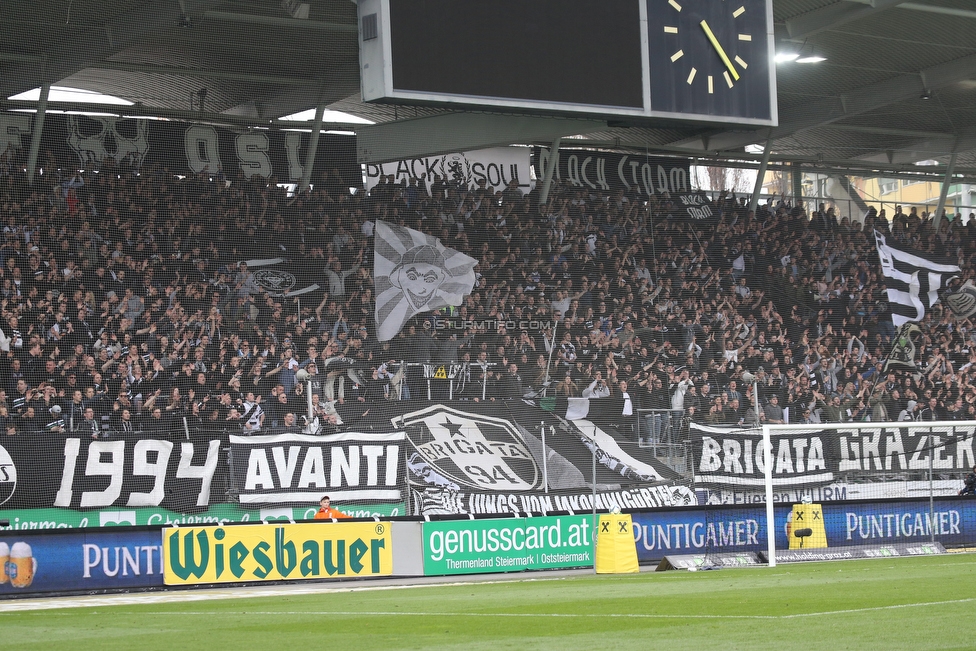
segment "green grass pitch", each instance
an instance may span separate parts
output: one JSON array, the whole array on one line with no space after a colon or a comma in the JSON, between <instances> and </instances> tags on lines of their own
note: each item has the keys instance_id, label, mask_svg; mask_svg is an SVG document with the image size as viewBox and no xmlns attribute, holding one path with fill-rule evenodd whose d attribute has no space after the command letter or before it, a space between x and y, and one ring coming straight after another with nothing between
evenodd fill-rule
<instances>
[{"instance_id":1,"label":"green grass pitch","mask_svg":"<svg viewBox=\"0 0 976 651\"><path fill-rule=\"evenodd\" d=\"M540 573L512 576L511 581L320 594L0 613L0 648L24 651L39 649L170 649L304 651L311 649L443 649L484 650L654 649L708 651L731 649L817 650L976 649L976 555L958 554L938 557L782 565L775 568L730 569L695 573L680 571L634 575L553 577Z\"/></svg>"}]
</instances>

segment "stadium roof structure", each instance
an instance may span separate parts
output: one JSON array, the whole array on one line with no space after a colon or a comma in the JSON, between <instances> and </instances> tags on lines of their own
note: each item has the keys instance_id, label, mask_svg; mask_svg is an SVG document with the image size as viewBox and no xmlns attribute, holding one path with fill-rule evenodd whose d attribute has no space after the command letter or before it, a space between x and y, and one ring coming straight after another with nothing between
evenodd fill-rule
<instances>
[{"instance_id":1,"label":"stadium roof structure","mask_svg":"<svg viewBox=\"0 0 976 651\"><path fill-rule=\"evenodd\" d=\"M346 0L268 1L222 0L8 0L0 24L0 109L36 108L36 102L8 99L45 84L78 88L120 97L134 104L107 109L120 115L149 115L210 122L243 128L281 124L280 117L320 106L349 113L377 124L341 127L374 144L373 156L386 160L508 143L549 144L557 137L574 138L564 143L697 157L704 161L756 161L760 155L746 153L744 146L771 141L772 160L855 173L939 173L955 152L957 179L976 179L976 7L968 0L774 0L777 50L814 51L827 59L818 64L784 63L777 68L779 127L758 129L684 123L628 123L362 103L360 94L356 3ZM50 102L49 109L91 110L90 105ZM933 160L942 165L919 167L916 162Z\"/></svg>"}]
</instances>

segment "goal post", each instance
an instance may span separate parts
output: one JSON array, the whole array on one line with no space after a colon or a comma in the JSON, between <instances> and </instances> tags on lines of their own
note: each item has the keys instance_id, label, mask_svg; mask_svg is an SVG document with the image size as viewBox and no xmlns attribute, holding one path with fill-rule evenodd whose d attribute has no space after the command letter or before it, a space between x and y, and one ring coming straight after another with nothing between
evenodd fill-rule
<instances>
[{"instance_id":1,"label":"goal post","mask_svg":"<svg viewBox=\"0 0 976 651\"><path fill-rule=\"evenodd\" d=\"M897 545L909 545L907 553L914 553L920 543L939 543L947 547L976 543L976 533L967 529L969 499L958 496L966 475L976 463L974 445L975 421L906 422L884 423L854 423L803 425L767 425L762 428L764 451L764 483L767 523L767 561L772 567L785 550L845 548L843 553L824 552L823 558L846 557L848 547L867 556L890 554ZM777 486L792 480L809 484L811 496L790 504L785 527L777 519ZM837 504L821 499L831 486L830 496L843 495Z\"/></svg>"},{"instance_id":2,"label":"goal post","mask_svg":"<svg viewBox=\"0 0 976 651\"><path fill-rule=\"evenodd\" d=\"M949 548L976 545L976 497L959 494L976 461L976 422L970 421L772 425L745 429L696 426L692 442L695 460L695 486L701 504L705 504L716 522L734 519L737 512L761 519L756 549L772 567L787 560L865 557L925 553L939 545Z\"/></svg>"}]
</instances>

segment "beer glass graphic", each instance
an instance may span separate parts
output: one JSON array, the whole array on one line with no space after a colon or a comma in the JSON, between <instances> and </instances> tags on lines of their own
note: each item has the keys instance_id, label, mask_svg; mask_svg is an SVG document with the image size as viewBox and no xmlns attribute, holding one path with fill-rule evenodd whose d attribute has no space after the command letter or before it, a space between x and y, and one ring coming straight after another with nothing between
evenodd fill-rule
<instances>
[{"instance_id":1,"label":"beer glass graphic","mask_svg":"<svg viewBox=\"0 0 976 651\"><path fill-rule=\"evenodd\" d=\"M10 549L7 543L0 541L0 585L4 584L8 582L7 567L9 560Z\"/></svg>"},{"instance_id":2,"label":"beer glass graphic","mask_svg":"<svg viewBox=\"0 0 976 651\"><path fill-rule=\"evenodd\" d=\"M11 586L15 588L27 588L32 584L37 566L36 560L32 555L32 550L29 544L24 542L17 542L11 546L9 554L9 559L6 565L7 569L7 573Z\"/></svg>"}]
</instances>

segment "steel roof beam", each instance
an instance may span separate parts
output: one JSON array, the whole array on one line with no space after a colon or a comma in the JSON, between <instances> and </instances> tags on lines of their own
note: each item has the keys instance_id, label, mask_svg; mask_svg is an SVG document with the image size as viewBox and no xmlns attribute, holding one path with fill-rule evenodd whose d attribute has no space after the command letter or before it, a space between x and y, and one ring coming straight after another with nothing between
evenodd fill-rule
<instances>
[{"instance_id":1,"label":"steel roof beam","mask_svg":"<svg viewBox=\"0 0 976 651\"><path fill-rule=\"evenodd\" d=\"M823 31L860 19L872 17L885 10L903 3L906 0L872 0L871 4L859 4L848 2L840 2L811 11L786 21L786 27L791 39L804 39Z\"/></svg>"},{"instance_id":2,"label":"steel roof beam","mask_svg":"<svg viewBox=\"0 0 976 651\"><path fill-rule=\"evenodd\" d=\"M368 125L357 126L357 156L360 162L377 163L472 150L488 147L539 141L549 143L558 138L607 129L606 122L597 120L458 112L441 115ZM564 147L573 144L563 141Z\"/></svg>"},{"instance_id":3,"label":"steel roof beam","mask_svg":"<svg viewBox=\"0 0 976 651\"><path fill-rule=\"evenodd\" d=\"M848 117L861 114L902 101L919 97L923 91L939 89L976 75L976 55L969 55L913 73L902 74L837 96L811 101L789 111L781 110L781 121L779 126L771 129L767 135L766 130L750 131L728 131L684 140L672 144L686 147L715 150L737 149L769 137L775 140L789 136L799 131L827 125Z\"/></svg>"},{"instance_id":4,"label":"steel roof beam","mask_svg":"<svg viewBox=\"0 0 976 651\"><path fill-rule=\"evenodd\" d=\"M269 74L255 74L214 70L138 64L110 61L103 61L90 66L89 69L115 70L129 72L170 75L182 77L221 79L262 84L296 86L319 86L322 82L313 78L304 78L284 76Z\"/></svg>"},{"instance_id":5,"label":"steel roof beam","mask_svg":"<svg viewBox=\"0 0 976 651\"><path fill-rule=\"evenodd\" d=\"M315 30L337 33L358 34L358 24L317 21L305 19L299 19L215 10L208 10L203 13L204 18L218 21L243 23L278 27Z\"/></svg>"},{"instance_id":6,"label":"steel roof beam","mask_svg":"<svg viewBox=\"0 0 976 651\"><path fill-rule=\"evenodd\" d=\"M80 30L72 39L64 41L56 39L57 44L38 55L38 59L4 72L0 79L0 97L6 97L47 84L53 84L110 56L137 40L158 36L160 32L175 29L183 14L179 5L174 2L146 2L99 25ZM220 0L184 0L184 5L189 5L188 12L196 13L212 5L219 4Z\"/></svg>"},{"instance_id":7,"label":"steel roof beam","mask_svg":"<svg viewBox=\"0 0 976 651\"><path fill-rule=\"evenodd\" d=\"M919 161L949 154L976 150L976 129L968 129L957 135L950 135L942 137L920 139L906 145L901 146L897 151L883 152L861 156L856 160L885 162L893 164L912 163Z\"/></svg>"},{"instance_id":8,"label":"steel roof beam","mask_svg":"<svg viewBox=\"0 0 976 651\"><path fill-rule=\"evenodd\" d=\"M233 128L272 127L311 131L311 126L308 122L302 121L262 119L221 113L193 111L179 109L151 108L138 105L113 105L49 101L47 107L47 113L60 111L76 113L98 113L137 118L148 116L173 120L221 125ZM0 100L0 110L36 110L39 102L21 100ZM335 130L354 131L363 124L326 122L322 126L323 131Z\"/></svg>"}]
</instances>

